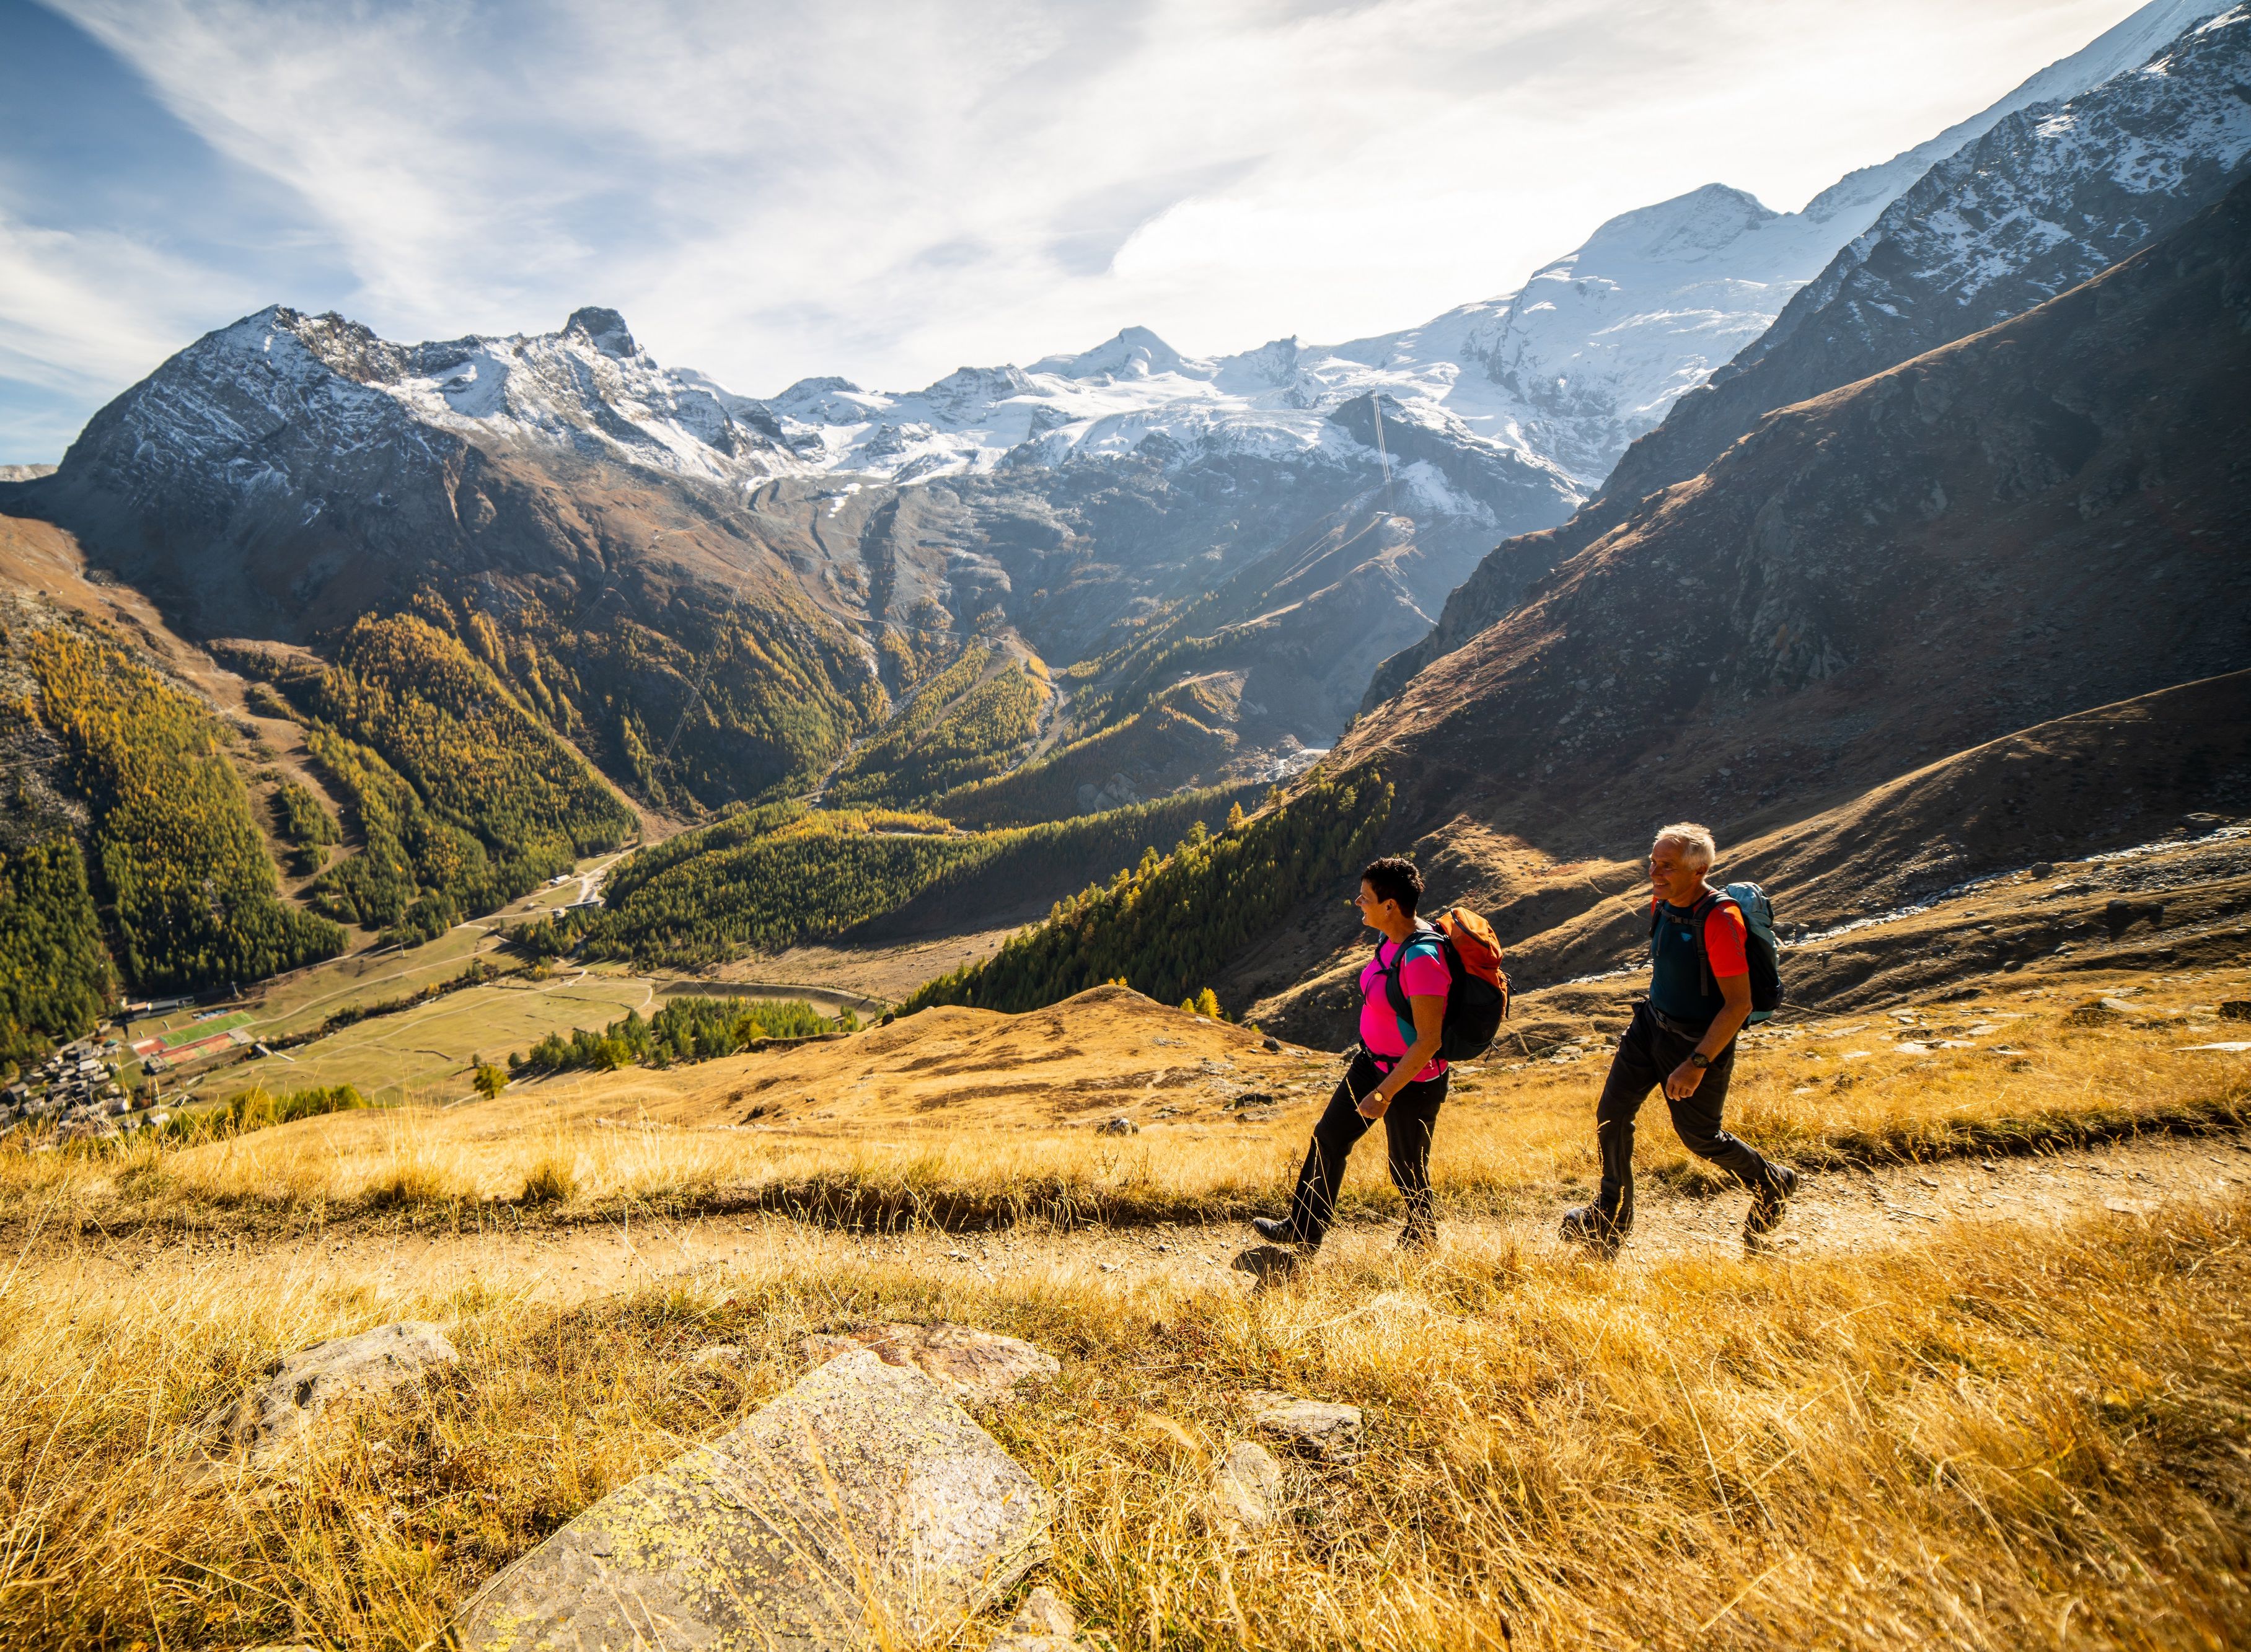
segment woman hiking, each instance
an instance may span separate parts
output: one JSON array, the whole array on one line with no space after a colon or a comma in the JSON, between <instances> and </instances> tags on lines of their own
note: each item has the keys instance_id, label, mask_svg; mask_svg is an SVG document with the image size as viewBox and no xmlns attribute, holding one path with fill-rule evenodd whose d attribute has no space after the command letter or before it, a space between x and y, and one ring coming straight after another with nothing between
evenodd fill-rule
<instances>
[{"instance_id":1,"label":"woman hiking","mask_svg":"<svg viewBox=\"0 0 2251 1652\"><path fill-rule=\"evenodd\" d=\"M1436 1123L1448 1089L1447 1064L1437 1058L1451 978L1439 933L1418 923L1416 913L1424 887L1418 868L1404 859L1387 856L1365 867L1356 901L1363 925L1380 933L1375 955L1361 972L1360 1047L1314 1130L1285 1218L1253 1218L1253 1227L1269 1241L1299 1245L1306 1255L1319 1248L1333 1219L1336 1199L1348 1154L1378 1118L1384 1123L1390 1177L1405 1202L1408 1220L1397 1242L1404 1250L1434 1248L1437 1236L1428 1164Z\"/></svg>"}]
</instances>

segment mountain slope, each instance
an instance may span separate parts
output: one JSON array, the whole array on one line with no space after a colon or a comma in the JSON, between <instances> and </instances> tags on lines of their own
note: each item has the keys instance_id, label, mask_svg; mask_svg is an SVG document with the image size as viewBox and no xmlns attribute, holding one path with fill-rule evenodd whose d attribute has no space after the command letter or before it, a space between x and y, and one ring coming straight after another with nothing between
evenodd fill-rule
<instances>
[{"instance_id":1,"label":"mountain slope","mask_svg":"<svg viewBox=\"0 0 2251 1652\"><path fill-rule=\"evenodd\" d=\"M1542 579L1517 609L1359 722L1323 767L1322 787L1382 781L1396 791L1382 840L1423 854L1443 893L1500 913L1513 946L1614 891L1581 874L1627 867L1660 819L1702 817L1732 844L1830 811L1895 778L2028 726L2251 665L2251 460L2240 437L2251 425L2251 183L2151 248L2025 316L1774 417L1701 475L1642 502L1627 522ZM2145 774L2127 752L2072 776L2016 824L2015 842L2143 828L2246 785L2241 743ZM1312 899L1214 970L1233 1003L1277 1013L1310 1002L1285 991L1347 939L1333 912ZM1956 881L1995 852L1992 833L1972 844L1935 819L1926 836L1865 866L1846 861L1836 888L1798 896L1831 909L1922 881ZM1190 949L1224 931L1225 900L1171 914L1169 945ZM1112 926L1082 924L1071 949L1116 963ZM2240 677L2198 715L2242 717ZM2005 763L1984 770L1988 804L2005 805L2012 783ZM1255 823L1283 845L1294 798ZM949 989L976 1002L975 976Z\"/></svg>"},{"instance_id":2,"label":"mountain slope","mask_svg":"<svg viewBox=\"0 0 2251 1652\"><path fill-rule=\"evenodd\" d=\"M1433 633L1381 667L1361 702L1368 709L1396 694L1415 672L1505 615L1530 581L1619 525L1643 496L1695 473L1773 409L1829 391L2008 317L2099 272L2221 196L2251 156L2251 10L2239 5L2167 44L2153 60L2118 73L2061 107L2037 104L2009 115L1918 181L1790 301L1773 328L1703 386L1682 397L1655 430L1632 445L1593 501L1560 530L1501 544L1451 597ZM2147 8L2123 44L2141 44L2150 26L2172 17Z\"/></svg>"},{"instance_id":3,"label":"mountain slope","mask_svg":"<svg viewBox=\"0 0 2251 1652\"><path fill-rule=\"evenodd\" d=\"M357 618L426 604L554 727L647 802L684 812L807 787L902 695L980 636L1020 632L1035 652L1069 665L1128 648L1148 626L1273 549L1382 500L1419 527L1390 564L1386 637L1409 638L1495 536L1562 520L1578 496L1555 470L1479 439L1430 408L1392 408L1403 451L1393 464L1375 443L1372 408L1292 411L1274 441L1244 425L1173 430L1126 419L1046 458L1029 451L919 480L832 480L787 445L784 425L756 404L651 362L613 312L579 311L558 334L400 346L340 319L274 308L198 341L96 417L54 475L6 487L1 505L66 526L103 565L149 594L190 634L329 646ZM1060 363L1044 380L1101 400L1114 370L1179 364L1153 342ZM1257 737L1292 749L1331 739L1350 708L1342 693L1298 705ZM969 762L1020 760L1022 742Z\"/></svg>"},{"instance_id":4,"label":"mountain slope","mask_svg":"<svg viewBox=\"0 0 2251 1652\"><path fill-rule=\"evenodd\" d=\"M2251 466L2239 438L2251 425L2251 187L2240 187L2179 231L2101 277L2010 322L1773 417L1699 477L1642 501L1625 522L1534 586L1517 612L1416 678L1400 699L1360 722L1334 761L1380 763L1400 776L1403 799L1506 798L1512 814L1632 820L1659 797L1735 819L1818 785L1862 785L2028 723L2235 667L2251 659L2251 568L2238 553L2251 529Z\"/></svg>"},{"instance_id":5,"label":"mountain slope","mask_svg":"<svg viewBox=\"0 0 2251 1652\"><path fill-rule=\"evenodd\" d=\"M2037 106L2005 118L1982 138L1935 166L1791 301L1769 331L1689 398L1620 467L1605 490L1628 500L1694 473L1768 410L1805 399L2012 316L2102 271L2219 197L2251 156L2251 8L2238 6L2192 29L2140 66L2057 107Z\"/></svg>"}]
</instances>

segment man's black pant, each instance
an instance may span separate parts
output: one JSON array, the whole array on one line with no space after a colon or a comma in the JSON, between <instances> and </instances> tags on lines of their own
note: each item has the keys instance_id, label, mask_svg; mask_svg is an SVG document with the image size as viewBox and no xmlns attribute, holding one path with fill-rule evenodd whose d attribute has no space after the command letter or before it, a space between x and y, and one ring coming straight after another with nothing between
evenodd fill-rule
<instances>
[{"instance_id":1,"label":"man's black pant","mask_svg":"<svg viewBox=\"0 0 2251 1652\"><path fill-rule=\"evenodd\" d=\"M1620 1040L1598 1104L1596 1118L1603 1174L1596 1209L1621 1234L1631 1228L1633 1217L1632 1158L1636 1117L1645 1098L1696 1048L1702 1033L1665 1026L1645 1002L1637 1006L1631 1025ZM1694 1154L1718 1165L1756 1191L1774 1179L1771 1166L1756 1150L1722 1130L1721 1121L1737 1047L1732 1040L1705 1072L1696 1090L1684 1100L1667 1099L1673 1126L1685 1145Z\"/></svg>"},{"instance_id":2,"label":"man's black pant","mask_svg":"<svg viewBox=\"0 0 2251 1652\"><path fill-rule=\"evenodd\" d=\"M1294 1238L1308 1248L1319 1247L1333 1220L1335 1203L1350 1151L1374 1123L1360 1115L1356 1106L1378 1087L1385 1074L1364 1050L1357 1054L1317 1124L1292 1199L1290 1222ZM1447 1094L1448 1075L1403 1086L1383 1115L1390 1178L1407 1204L1407 1234L1424 1242L1435 1235L1436 1228L1428 1164L1437 1115Z\"/></svg>"}]
</instances>

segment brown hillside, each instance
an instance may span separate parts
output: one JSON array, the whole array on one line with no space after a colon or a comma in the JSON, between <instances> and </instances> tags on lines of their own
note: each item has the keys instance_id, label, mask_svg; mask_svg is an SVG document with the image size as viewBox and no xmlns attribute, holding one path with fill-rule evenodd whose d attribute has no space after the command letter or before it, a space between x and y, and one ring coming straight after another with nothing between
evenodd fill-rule
<instances>
[{"instance_id":1,"label":"brown hillside","mask_svg":"<svg viewBox=\"0 0 2251 1652\"><path fill-rule=\"evenodd\" d=\"M2251 815L2251 670L2184 686L2035 726L1927 765L1832 805L1790 819L1777 808L1723 833L1721 877L1760 881L1774 895L1785 932L1800 924L1818 932L1895 910L1977 881L2129 847L2209 833L2227 819ZM1428 834L1415 848L1435 892L1489 913L1508 949L1512 975L1534 988L1626 965L1638 965L1647 937L1638 839L1617 855L1569 863L1542 854L1465 813ZM2152 916L2131 902L2123 927L2106 895L2059 902L2053 885L2019 876L1977 906L1984 928L1957 932L1952 917L1903 940L1891 930L1790 954L1792 1001L1815 1005L1848 1000L1866 984L1880 981L1883 992L1926 992L1972 968L1991 971L2052 953L2064 939L2100 930L2129 927ZM1279 950L1245 970L1246 998L1261 1023L1320 1046L1347 1038L1350 976L1362 960L1357 937L1316 959L1302 948L1285 957ZM2203 898L2215 915L2243 907L2240 845L2188 880L2214 886ZM2187 923L2190 908L2175 902L2170 916L2141 936Z\"/></svg>"},{"instance_id":2,"label":"brown hillside","mask_svg":"<svg viewBox=\"0 0 2251 1652\"><path fill-rule=\"evenodd\" d=\"M1357 722L1333 762L1378 764L1400 790L1392 841L1415 844L1438 894L1486 906L1532 984L1604 968L1631 948L1640 854L1654 825L1686 815L1714 826L1735 873L1774 883L1792 918L1829 923L1995 870L2157 835L2189 812L2243 808L2250 780L2251 499L2241 433L2251 427L2251 190L2240 190L2164 242L2021 318L1774 418L1701 476L1668 490L1537 584L1521 606ZM1230 999L1316 1042L1337 1038L1336 984L1358 944L1334 918L1293 929L1229 970Z\"/></svg>"},{"instance_id":3,"label":"brown hillside","mask_svg":"<svg viewBox=\"0 0 2251 1652\"><path fill-rule=\"evenodd\" d=\"M856 1036L706 1069L689 1068L674 1098L651 1109L655 1115L682 1124L833 1120L841 1124L974 1123L980 1128L1101 1123L1121 1115L1139 1126L1158 1118L1271 1103L1309 1068L1303 1051L1268 1052L1263 1036L1237 1026L1183 1013L1114 985L1089 990L1048 1009L1020 1016L942 1006Z\"/></svg>"}]
</instances>

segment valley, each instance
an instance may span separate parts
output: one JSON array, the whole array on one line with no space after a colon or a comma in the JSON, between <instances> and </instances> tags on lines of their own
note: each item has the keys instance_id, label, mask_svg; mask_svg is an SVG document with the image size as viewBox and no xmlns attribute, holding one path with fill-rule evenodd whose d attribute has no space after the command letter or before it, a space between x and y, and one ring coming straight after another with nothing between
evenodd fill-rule
<instances>
[{"instance_id":1,"label":"valley","mask_svg":"<svg viewBox=\"0 0 2251 1652\"><path fill-rule=\"evenodd\" d=\"M406 342L301 298L167 337L53 463L0 469L0 1646L147 1652L775 1645L1055 1652L1112 1648L2229 1648L2251 1628L2251 5L2154 0L1977 112L1780 211L1721 182L1617 213L1508 290L1394 331L1197 356L1135 324L1098 343L880 391L828 371L754 396L652 351L616 308L557 303L561 327ZM1436 1241L1405 1244L1382 1132L1355 1150L1326 1244L1266 1243L1362 1029L1363 867L1396 854L1500 937L1511 1007L1491 1044L1453 1062L1429 1154ZM1652 834L1684 819L1771 899L1780 1004L1738 1033L1724 1127L1796 1172L1750 1195L1643 1104L1623 1246L1571 1242L1604 1173L1596 1101L1652 984ZM974 250L962 239L913 254L916 282Z\"/></svg>"}]
</instances>

